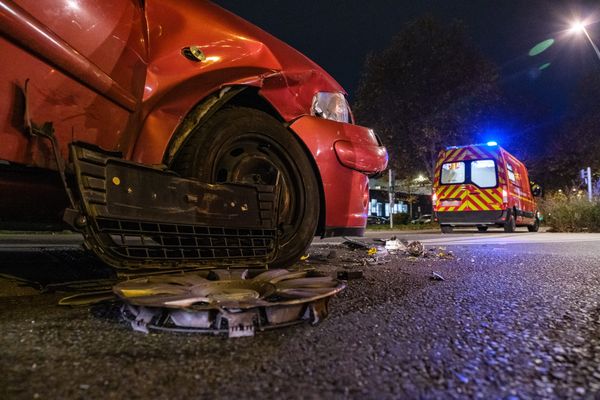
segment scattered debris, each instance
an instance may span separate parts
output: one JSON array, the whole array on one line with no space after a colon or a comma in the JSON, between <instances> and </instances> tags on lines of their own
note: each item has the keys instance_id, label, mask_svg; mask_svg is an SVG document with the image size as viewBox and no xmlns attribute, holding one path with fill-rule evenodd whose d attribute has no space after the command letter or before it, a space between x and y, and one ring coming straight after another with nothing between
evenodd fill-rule
<instances>
[{"instance_id":1,"label":"scattered debris","mask_svg":"<svg viewBox=\"0 0 600 400\"><path fill-rule=\"evenodd\" d=\"M310 255L311 254L307 254L302 256L301 256L300 260L303 261L304 261L308 259L309 259Z\"/></svg>"},{"instance_id":2,"label":"scattered debris","mask_svg":"<svg viewBox=\"0 0 600 400\"><path fill-rule=\"evenodd\" d=\"M432 280L441 281L445 281L445 279L438 273L434 271L432 271L432 275L431 278Z\"/></svg>"},{"instance_id":3,"label":"scattered debris","mask_svg":"<svg viewBox=\"0 0 600 400\"><path fill-rule=\"evenodd\" d=\"M329 259L333 259L337 258L337 254L336 250L332 249L327 255L326 258Z\"/></svg>"},{"instance_id":4,"label":"scattered debris","mask_svg":"<svg viewBox=\"0 0 600 400\"><path fill-rule=\"evenodd\" d=\"M387 240L385 243L385 249L389 252L391 253L403 250L405 250L405 246L398 240L394 238L393 239Z\"/></svg>"},{"instance_id":5,"label":"scattered debris","mask_svg":"<svg viewBox=\"0 0 600 400\"><path fill-rule=\"evenodd\" d=\"M342 243L353 250L358 249L369 249L369 246L363 242L352 239L348 239L350 238L344 236L345 241Z\"/></svg>"},{"instance_id":6,"label":"scattered debris","mask_svg":"<svg viewBox=\"0 0 600 400\"><path fill-rule=\"evenodd\" d=\"M160 275L134 279L120 283L113 288L114 293L125 303L122 309L123 317L129 321L134 330L146 333L151 329L168 331L205 333L212 334L226 334L231 338L236 337L253 336L256 330L260 331L308 321L315 325L327 316L329 298L344 289L345 285L332 277L323 275L311 270L292 271L281 269L275 269L257 273L238 274L236 278L215 270L210 272L217 280L210 280L202 276L202 272L192 272L176 275Z\"/></svg>"},{"instance_id":7,"label":"scattered debris","mask_svg":"<svg viewBox=\"0 0 600 400\"><path fill-rule=\"evenodd\" d=\"M372 256L376 254L377 254L377 249L374 247L372 247L368 249L367 254L368 256Z\"/></svg>"},{"instance_id":8,"label":"scattered debris","mask_svg":"<svg viewBox=\"0 0 600 400\"><path fill-rule=\"evenodd\" d=\"M406 247L406 250L408 254L414 257L419 257L424 255L425 249L424 245L419 241L412 241L414 242L410 242Z\"/></svg>"},{"instance_id":9,"label":"scattered debris","mask_svg":"<svg viewBox=\"0 0 600 400\"><path fill-rule=\"evenodd\" d=\"M338 271L337 274L337 278L341 280L350 280L359 279L363 278L363 271L361 270L356 270L350 271L344 270L346 271Z\"/></svg>"},{"instance_id":10,"label":"scattered debris","mask_svg":"<svg viewBox=\"0 0 600 400\"><path fill-rule=\"evenodd\" d=\"M85 306L100 303L100 302L116 300L115 294L110 290L102 290L91 292L85 292L67 296L60 299L57 305L66 306Z\"/></svg>"}]
</instances>

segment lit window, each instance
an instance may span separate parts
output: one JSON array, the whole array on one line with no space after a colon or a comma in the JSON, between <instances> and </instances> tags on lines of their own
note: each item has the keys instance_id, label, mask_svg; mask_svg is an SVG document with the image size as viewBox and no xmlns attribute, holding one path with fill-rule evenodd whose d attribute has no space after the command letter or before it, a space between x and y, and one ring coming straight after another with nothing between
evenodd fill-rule
<instances>
[{"instance_id":1,"label":"lit window","mask_svg":"<svg viewBox=\"0 0 600 400\"><path fill-rule=\"evenodd\" d=\"M495 162L492 160L478 160L471 163L471 181L476 185L482 188L486 188L495 187L497 184Z\"/></svg>"},{"instance_id":2,"label":"lit window","mask_svg":"<svg viewBox=\"0 0 600 400\"><path fill-rule=\"evenodd\" d=\"M459 184L465 182L465 162L454 162L452 163L445 163L442 165L441 178L441 184Z\"/></svg>"},{"instance_id":3,"label":"lit window","mask_svg":"<svg viewBox=\"0 0 600 400\"><path fill-rule=\"evenodd\" d=\"M516 181L515 175L513 170L512 165L507 163L508 176L511 181L514 182Z\"/></svg>"}]
</instances>

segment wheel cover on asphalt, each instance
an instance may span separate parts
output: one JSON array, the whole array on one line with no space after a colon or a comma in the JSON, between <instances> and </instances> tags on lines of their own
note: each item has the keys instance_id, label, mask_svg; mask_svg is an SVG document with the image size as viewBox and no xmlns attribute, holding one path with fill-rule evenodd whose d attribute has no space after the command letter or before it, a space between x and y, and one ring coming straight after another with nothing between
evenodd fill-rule
<instances>
[{"instance_id":1,"label":"wheel cover on asphalt","mask_svg":"<svg viewBox=\"0 0 600 400\"><path fill-rule=\"evenodd\" d=\"M209 280L200 273L189 273L178 275L161 275L130 280L120 283L113 288L113 292L124 301L125 305L122 310L124 317L131 322L133 329L147 333L149 329L183 331L218 334L227 332L229 337L252 336L256 329L263 330L286 326L305 321L316 323L327 316L327 305L329 298L344 289L345 285L332 277L319 275L313 271L290 271L282 269L274 269L261 273L252 279L245 279L246 271L238 271L236 277L228 270L218 270L211 272L220 279Z\"/></svg>"}]
</instances>

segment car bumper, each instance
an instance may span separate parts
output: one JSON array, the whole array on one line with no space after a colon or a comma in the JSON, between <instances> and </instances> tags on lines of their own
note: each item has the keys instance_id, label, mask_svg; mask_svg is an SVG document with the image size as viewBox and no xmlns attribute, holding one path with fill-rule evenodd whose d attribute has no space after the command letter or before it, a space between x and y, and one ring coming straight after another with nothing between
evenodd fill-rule
<instances>
[{"instance_id":1,"label":"car bumper","mask_svg":"<svg viewBox=\"0 0 600 400\"><path fill-rule=\"evenodd\" d=\"M368 176L383 171L387 166L388 157L386 149L378 143L377 139L371 130L360 126L332 121L310 116L304 116L292 123L290 129L297 134L313 155L321 180L323 192L325 217L319 233L323 236L334 236L350 234L360 235L364 231L368 214L369 199L368 188Z\"/></svg>"},{"instance_id":2,"label":"car bumper","mask_svg":"<svg viewBox=\"0 0 600 400\"><path fill-rule=\"evenodd\" d=\"M506 210L492 210L490 211L454 211L436 212L435 215L437 220L441 225L462 226L474 226L503 225L506 219Z\"/></svg>"}]
</instances>

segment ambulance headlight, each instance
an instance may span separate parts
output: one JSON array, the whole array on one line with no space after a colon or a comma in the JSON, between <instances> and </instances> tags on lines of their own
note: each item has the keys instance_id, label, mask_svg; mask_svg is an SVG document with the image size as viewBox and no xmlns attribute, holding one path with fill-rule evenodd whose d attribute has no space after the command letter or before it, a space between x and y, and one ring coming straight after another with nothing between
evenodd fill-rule
<instances>
[{"instance_id":1,"label":"ambulance headlight","mask_svg":"<svg viewBox=\"0 0 600 400\"><path fill-rule=\"evenodd\" d=\"M350 111L348 103L345 97L342 93L323 92L319 92L314 95L311 108L311 115L320 117L326 119L347 123L350 122Z\"/></svg>"}]
</instances>

